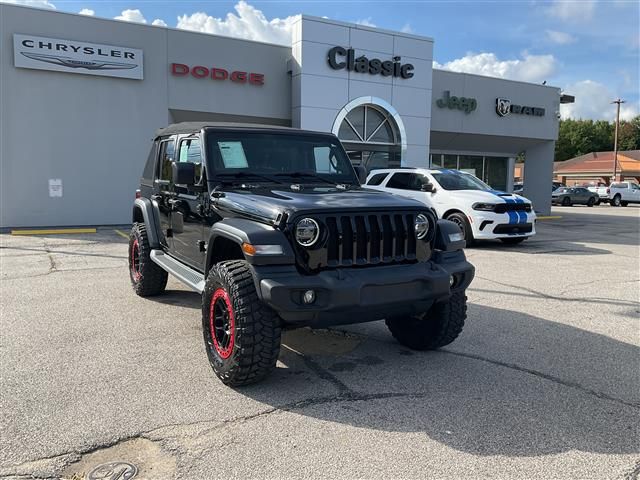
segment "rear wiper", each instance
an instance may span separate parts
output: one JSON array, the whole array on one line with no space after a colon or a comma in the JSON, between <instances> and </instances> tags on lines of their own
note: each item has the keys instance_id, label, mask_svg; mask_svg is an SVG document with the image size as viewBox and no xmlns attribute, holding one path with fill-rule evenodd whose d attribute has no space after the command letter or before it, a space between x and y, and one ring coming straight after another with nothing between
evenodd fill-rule
<instances>
[{"instance_id":1,"label":"rear wiper","mask_svg":"<svg viewBox=\"0 0 640 480\"><path fill-rule=\"evenodd\" d=\"M322 182L331 184L335 186L338 182L331 181L313 173L307 172L293 172L289 173L278 173L273 176L281 177L302 178L304 177L316 179L322 181Z\"/></svg>"},{"instance_id":2,"label":"rear wiper","mask_svg":"<svg viewBox=\"0 0 640 480\"><path fill-rule=\"evenodd\" d=\"M240 171L242 172L228 173L219 173L215 175L214 179L221 177L227 177L232 178L230 177L241 179L249 179L247 178L260 179L265 180L274 183L284 183L276 179L268 176L255 173Z\"/></svg>"}]
</instances>

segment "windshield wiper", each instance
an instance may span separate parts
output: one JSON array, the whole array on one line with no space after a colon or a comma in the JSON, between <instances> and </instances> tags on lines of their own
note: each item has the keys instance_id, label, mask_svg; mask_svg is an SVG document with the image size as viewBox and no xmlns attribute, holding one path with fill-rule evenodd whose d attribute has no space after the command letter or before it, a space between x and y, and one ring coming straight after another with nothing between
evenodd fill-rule
<instances>
[{"instance_id":1,"label":"windshield wiper","mask_svg":"<svg viewBox=\"0 0 640 480\"><path fill-rule=\"evenodd\" d=\"M218 173L214 176L214 180L220 177L225 177L243 179L249 179L249 178L266 180L266 181L274 183L284 183L276 179L268 176L255 173L240 171L241 172L229 173Z\"/></svg>"},{"instance_id":2,"label":"windshield wiper","mask_svg":"<svg viewBox=\"0 0 640 480\"><path fill-rule=\"evenodd\" d=\"M273 176L281 177L302 178L306 177L307 178L311 178L319 180L325 183L333 184L334 186L338 184L338 182L331 181L313 173L307 172L292 172L290 173L278 173Z\"/></svg>"}]
</instances>

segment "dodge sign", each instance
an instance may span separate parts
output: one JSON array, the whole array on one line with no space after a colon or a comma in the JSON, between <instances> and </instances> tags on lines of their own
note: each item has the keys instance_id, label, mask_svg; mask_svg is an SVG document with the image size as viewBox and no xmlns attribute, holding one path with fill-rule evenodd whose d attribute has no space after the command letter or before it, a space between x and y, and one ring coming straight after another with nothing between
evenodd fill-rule
<instances>
[{"instance_id":1,"label":"dodge sign","mask_svg":"<svg viewBox=\"0 0 640 480\"><path fill-rule=\"evenodd\" d=\"M116 46L20 34L14 34L14 63L16 67L93 75L143 80L143 51L138 49Z\"/></svg>"}]
</instances>

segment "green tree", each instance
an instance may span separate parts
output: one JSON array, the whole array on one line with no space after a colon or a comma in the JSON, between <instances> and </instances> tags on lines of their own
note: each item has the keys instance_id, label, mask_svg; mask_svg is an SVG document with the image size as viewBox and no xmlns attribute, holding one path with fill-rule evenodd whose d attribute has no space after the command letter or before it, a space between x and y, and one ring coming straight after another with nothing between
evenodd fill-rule
<instances>
[{"instance_id":1,"label":"green tree","mask_svg":"<svg viewBox=\"0 0 640 480\"><path fill-rule=\"evenodd\" d=\"M618 151L631 150L640 150L640 114L629 121L621 121L618 134Z\"/></svg>"}]
</instances>

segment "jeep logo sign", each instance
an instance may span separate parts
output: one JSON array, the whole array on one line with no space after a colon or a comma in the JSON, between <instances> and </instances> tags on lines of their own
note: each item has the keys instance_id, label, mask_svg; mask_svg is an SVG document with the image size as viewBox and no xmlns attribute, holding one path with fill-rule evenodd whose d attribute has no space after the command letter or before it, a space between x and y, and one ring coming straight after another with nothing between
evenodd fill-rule
<instances>
[{"instance_id":1,"label":"jeep logo sign","mask_svg":"<svg viewBox=\"0 0 640 480\"><path fill-rule=\"evenodd\" d=\"M411 64L400 64L401 57L397 56L393 57L392 61L383 61L376 58L370 59L363 55L356 58L354 48L347 49L338 46L330 49L327 58L330 68L337 70L345 69L359 73L368 73L372 75L377 75L398 77L406 79L413 77L414 66Z\"/></svg>"},{"instance_id":2,"label":"jeep logo sign","mask_svg":"<svg viewBox=\"0 0 640 480\"><path fill-rule=\"evenodd\" d=\"M143 80L143 51L133 48L84 42L19 34L14 34L14 67L103 76Z\"/></svg>"},{"instance_id":3,"label":"jeep logo sign","mask_svg":"<svg viewBox=\"0 0 640 480\"><path fill-rule=\"evenodd\" d=\"M443 97L437 100L436 103L439 108L459 109L467 114L471 113L472 111L476 110L477 106L477 100L473 98L450 96L450 91L444 91Z\"/></svg>"}]
</instances>

